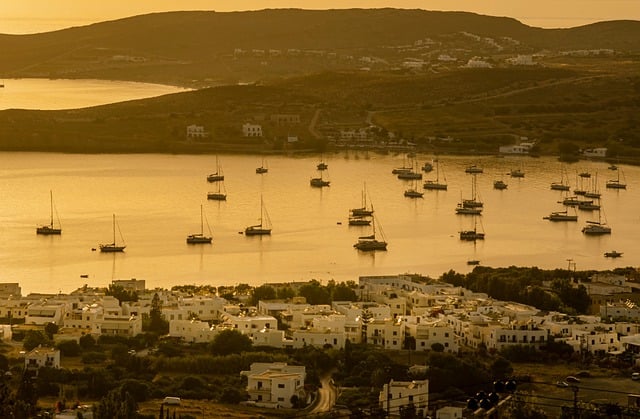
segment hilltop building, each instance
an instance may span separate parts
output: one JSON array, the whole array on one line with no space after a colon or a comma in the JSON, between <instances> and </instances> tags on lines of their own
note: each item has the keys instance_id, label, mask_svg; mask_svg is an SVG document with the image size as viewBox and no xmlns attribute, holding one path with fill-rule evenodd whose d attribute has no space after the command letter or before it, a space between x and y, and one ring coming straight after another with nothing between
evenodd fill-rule
<instances>
[{"instance_id":1,"label":"hilltop building","mask_svg":"<svg viewBox=\"0 0 640 419\"><path fill-rule=\"evenodd\" d=\"M307 398L304 389L304 383L306 376L306 371L304 366L291 366L284 363L252 363L249 371L242 371L240 374L248 377L247 390L250 400L256 402L257 406L275 408L282 407L289 408L293 407L292 401L292 397L296 396L303 401Z\"/></svg>"},{"instance_id":2,"label":"hilltop building","mask_svg":"<svg viewBox=\"0 0 640 419\"><path fill-rule=\"evenodd\" d=\"M261 137L263 136L262 127L261 125L257 124L246 123L242 125L242 132L244 137Z\"/></svg>"},{"instance_id":3,"label":"hilltop building","mask_svg":"<svg viewBox=\"0 0 640 419\"><path fill-rule=\"evenodd\" d=\"M413 405L416 410L416 418L426 418L428 415L428 406L429 380L409 381L396 381L392 380L388 383L383 385L383 389L379 394L379 406L383 411L387 412L389 417L399 417L403 408Z\"/></svg>"}]
</instances>

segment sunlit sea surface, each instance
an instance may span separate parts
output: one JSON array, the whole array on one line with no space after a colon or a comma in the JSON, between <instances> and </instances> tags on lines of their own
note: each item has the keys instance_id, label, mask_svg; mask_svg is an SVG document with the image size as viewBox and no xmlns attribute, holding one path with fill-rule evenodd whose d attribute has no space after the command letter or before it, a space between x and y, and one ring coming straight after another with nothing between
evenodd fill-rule
<instances>
[{"instance_id":1,"label":"sunlit sea surface","mask_svg":"<svg viewBox=\"0 0 640 419\"><path fill-rule=\"evenodd\" d=\"M602 162L581 162L565 167L552 158L440 157L440 166L449 186L448 191L426 191L423 199L404 198L403 191L413 185L390 174L393 168L404 164L403 156L351 151L323 156L329 167L324 176L332 185L322 189L309 187L319 156L267 156L268 174L255 174L263 159L259 156L222 155L217 157L225 176L226 202L207 201L207 192L218 189L205 178L216 169L216 156L160 155L77 155L37 153L0 153L0 282L20 282L24 292L69 292L82 285L105 286L113 279L145 278L148 287L170 287L176 284L248 284L315 279L356 280L361 275L420 273L436 277L450 269L468 273L467 260L476 259L486 266L538 266L542 268L567 268L570 258L579 270L637 266L640 259L637 243L640 236L640 167L620 166L621 179L626 179L628 190L608 190L603 183L618 176ZM573 185L578 179L577 172L590 171L602 194L603 216L614 230L610 236L586 237L581 231L587 220L597 219L596 213L578 212L579 222L555 223L542 219L551 212L561 210L562 192L550 190L550 183L560 181L564 169ZM358 236L369 234L369 228L347 226L348 209L360 206L364 185L388 243L388 252L362 253L353 248ZM484 242L460 242L458 231L473 228L473 217L454 214L458 201L471 195L472 176L464 173L466 165L480 164L485 172L477 176L477 190L486 207L476 226L487 234ZM259 219L261 196L273 224L272 236L250 238L238 233ZM62 236L36 236L35 225L50 222L50 189L63 230ZM112 241L113 213L127 246L125 254L102 254L91 249ZM200 204L213 233L212 245L186 245L186 235L200 232ZM620 259L606 259L602 253L614 249L625 253ZM505 173L518 168L525 170L525 179L511 178ZM505 191L492 188L495 179L504 179L509 185ZM417 155L420 166L433 156ZM424 178L435 178L435 170Z\"/></svg>"},{"instance_id":2,"label":"sunlit sea surface","mask_svg":"<svg viewBox=\"0 0 640 419\"><path fill-rule=\"evenodd\" d=\"M173 86L145 83L121 81L97 80L90 80L44 79L34 78L30 79L0 79L4 86L0 91L0 110L15 108L20 109L29 109L52 110L81 108L131 100L147 98L185 91L186 89Z\"/></svg>"}]
</instances>

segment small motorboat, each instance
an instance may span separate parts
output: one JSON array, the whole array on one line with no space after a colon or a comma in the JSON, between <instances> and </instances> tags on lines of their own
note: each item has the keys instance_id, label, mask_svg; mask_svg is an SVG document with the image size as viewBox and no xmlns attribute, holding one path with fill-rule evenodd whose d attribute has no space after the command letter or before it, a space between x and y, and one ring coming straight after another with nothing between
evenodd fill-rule
<instances>
[{"instance_id":1,"label":"small motorboat","mask_svg":"<svg viewBox=\"0 0 640 419\"><path fill-rule=\"evenodd\" d=\"M612 251L606 252L604 254L605 257L612 258L616 258L621 257L623 253L613 250Z\"/></svg>"}]
</instances>

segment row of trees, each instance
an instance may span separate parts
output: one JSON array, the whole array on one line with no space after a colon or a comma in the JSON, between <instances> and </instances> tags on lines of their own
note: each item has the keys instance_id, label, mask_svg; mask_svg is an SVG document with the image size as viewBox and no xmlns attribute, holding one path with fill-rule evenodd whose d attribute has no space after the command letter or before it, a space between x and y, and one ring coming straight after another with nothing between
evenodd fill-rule
<instances>
[{"instance_id":1,"label":"row of trees","mask_svg":"<svg viewBox=\"0 0 640 419\"><path fill-rule=\"evenodd\" d=\"M538 268L524 268L516 267L502 268L476 267L473 271L465 275L450 271L442 275L440 279L451 284L469 289L476 292L483 292L496 299L506 301L514 301L533 306L542 310L559 311L569 314L586 314L591 302L584 285L575 286L573 282L578 278L587 279L590 273L586 272L578 273L567 270L542 270ZM545 283L551 284L546 287Z\"/></svg>"},{"instance_id":2,"label":"row of trees","mask_svg":"<svg viewBox=\"0 0 640 419\"><path fill-rule=\"evenodd\" d=\"M287 300L296 296L300 296L305 298L307 303L315 305L322 304L329 304L333 301L357 301L358 297L357 292L358 286L354 281L350 281L337 283L333 280L328 281L326 286L322 285L318 280L312 280L307 283L299 287L296 292L289 286L276 288L267 284L257 287L252 290L250 304L257 305L260 300L281 299Z\"/></svg>"}]
</instances>

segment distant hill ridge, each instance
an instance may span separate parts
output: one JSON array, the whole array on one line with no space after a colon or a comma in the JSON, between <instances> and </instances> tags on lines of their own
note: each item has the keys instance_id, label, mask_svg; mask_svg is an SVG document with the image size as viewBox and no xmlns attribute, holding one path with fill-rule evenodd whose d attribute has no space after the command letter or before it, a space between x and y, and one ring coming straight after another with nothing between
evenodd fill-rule
<instances>
[{"instance_id":1,"label":"distant hill ridge","mask_svg":"<svg viewBox=\"0 0 640 419\"><path fill-rule=\"evenodd\" d=\"M155 13L45 33L28 35L0 35L0 50L3 58L0 62L0 74L20 74L33 65L40 65L48 60L62 60L66 54L77 51L105 49L131 55L143 54L161 59L197 62L222 53L231 53L236 48L346 50L357 48L392 46L410 44L419 39L463 31L492 38L509 37L534 48L573 49L592 49L609 48L624 51L640 51L640 21L610 21L567 29L544 29L527 26L512 18L486 16L473 13L394 9L311 10L289 9L270 9L258 11L225 13L200 11ZM87 61L91 62L92 55L87 51Z\"/></svg>"}]
</instances>

